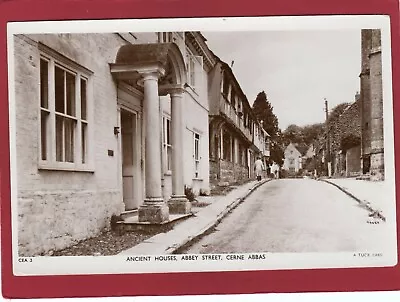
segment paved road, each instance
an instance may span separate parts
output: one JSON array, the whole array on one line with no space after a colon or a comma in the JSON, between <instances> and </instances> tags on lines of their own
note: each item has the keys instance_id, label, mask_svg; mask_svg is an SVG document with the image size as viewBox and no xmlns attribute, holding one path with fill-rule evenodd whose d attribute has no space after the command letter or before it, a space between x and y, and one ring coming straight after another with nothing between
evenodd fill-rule
<instances>
[{"instance_id":1,"label":"paved road","mask_svg":"<svg viewBox=\"0 0 400 302\"><path fill-rule=\"evenodd\" d=\"M188 249L184 253L239 253L262 252L327 252L375 250L384 245L387 225L383 222L379 224L368 224L368 212L360 207L357 202L333 186L325 183L309 179L283 179L269 182L258 189L231 213L223 219L214 232L204 237Z\"/></svg>"}]
</instances>

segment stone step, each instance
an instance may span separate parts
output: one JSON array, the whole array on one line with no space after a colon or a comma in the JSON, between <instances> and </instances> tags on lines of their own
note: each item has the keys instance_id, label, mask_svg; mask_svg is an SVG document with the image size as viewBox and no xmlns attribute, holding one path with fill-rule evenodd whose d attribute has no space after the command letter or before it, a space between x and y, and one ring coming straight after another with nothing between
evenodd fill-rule
<instances>
[{"instance_id":1,"label":"stone step","mask_svg":"<svg viewBox=\"0 0 400 302\"><path fill-rule=\"evenodd\" d=\"M357 176L356 179L357 180L371 180L371 175L369 174L362 174L364 175Z\"/></svg>"},{"instance_id":2,"label":"stone step","mask_svg":"<svg viewBox=\"0 0 400 302\"><path fill-rule=\"evenodd\" d=\"M134 209L132 210L128 210L121 213L120 215L123 220L130 219L131 217L135 217L138 216L138 209Z\"/></svg>"},{"instance_id":3,"label":"stone step","mask_svg":"<svg viewBox=\"0 0 400 302\"><path fill-rule=\"evenodd\" d=\"M194 215L192 212L187 214L169 214L169 220L159 224L155 224L147 222L139 222L138 215L127 218L122 221L117 222L117 228L119 232L139 231L150 232L158 231L162 232L167 231L172 229L174 225Z\"/></svg>"}]
</instances>

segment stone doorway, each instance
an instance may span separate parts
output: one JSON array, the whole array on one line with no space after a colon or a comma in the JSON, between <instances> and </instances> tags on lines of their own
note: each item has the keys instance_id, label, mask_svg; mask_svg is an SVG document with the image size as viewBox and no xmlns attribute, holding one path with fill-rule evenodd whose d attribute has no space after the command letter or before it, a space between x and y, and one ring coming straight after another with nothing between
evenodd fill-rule
<instances>
[{"instance_id":1,"label":"stone doorway","mask_svg":"<svg viewBox=\"0 0 400 302\"><path fill-rule=\"evenodd\" d=\"M122 169L123 191L123 203L124 201L126 211L137 209L141 203L141 189L140 180L141 176L140 167L140 137L138 129L138 115L134 112L122 109L121 110L121 133L122 155Z\"/></svg>"}]
</instances>

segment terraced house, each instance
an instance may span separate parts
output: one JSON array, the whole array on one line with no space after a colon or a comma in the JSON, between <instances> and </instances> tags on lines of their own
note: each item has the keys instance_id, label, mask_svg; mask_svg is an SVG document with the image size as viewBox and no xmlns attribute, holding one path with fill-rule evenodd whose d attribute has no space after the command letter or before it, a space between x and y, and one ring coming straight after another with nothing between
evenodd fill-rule
<instances>
[{"instance_id":1,"label":"terraced house","mask_svg":"<svg viewBox=\"0 0 400 302\"><path fill-rule=\"evenodd\" d=\"M190 213L190 204L184 195L184 186L191 186L196 193L209 191L209 146L207 73L214 68L216 62L200 34L195 32L73 34L23 34L14 36L15 86L15 127L17 191L18 204L19 254L29 256L63 248L73 243L96 235L109 224L111 215L137 215L140 222L159 223L168 221L170 213Z\"/></svg>"},{"instance_id":2,"label":"terraced house","mask_svg":"<svg viewBox=\"0 0 400 302\"><path fill-rule=\"evenodd\" d=\"M210 109L209 113L210 153L210 180L213 186L223 183L233 183L254 177L254 162L257 156L265 158L269 156L269 135L265 131L254 115L252 109L233 72L230 66L216 57L217 61L213 68L209 73L209 93Z\"/></svg>"}]
</instances>

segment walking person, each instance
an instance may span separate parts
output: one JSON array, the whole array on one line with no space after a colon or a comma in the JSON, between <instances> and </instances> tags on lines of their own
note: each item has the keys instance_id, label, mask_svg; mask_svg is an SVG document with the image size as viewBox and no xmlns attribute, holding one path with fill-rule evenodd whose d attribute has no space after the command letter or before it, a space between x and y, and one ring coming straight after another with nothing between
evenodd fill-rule
<instances>
[{"instance_id":1,"label":"walking person","mask_svg":"<svg viewBox=\"0 0 400 302\"><path fill-rule=\"evenodd\" d=\"M265 169L264 166L263 162L262 162L260 157L257 157L257 159L254 164L254 168L256 175L258 181L261 181L262 175L262 171Z\"/></svg>"}]
</instances>

